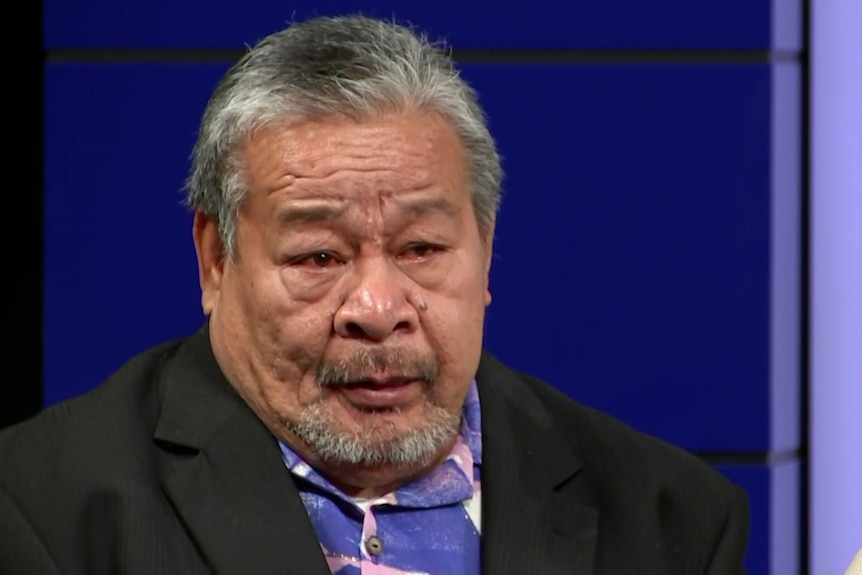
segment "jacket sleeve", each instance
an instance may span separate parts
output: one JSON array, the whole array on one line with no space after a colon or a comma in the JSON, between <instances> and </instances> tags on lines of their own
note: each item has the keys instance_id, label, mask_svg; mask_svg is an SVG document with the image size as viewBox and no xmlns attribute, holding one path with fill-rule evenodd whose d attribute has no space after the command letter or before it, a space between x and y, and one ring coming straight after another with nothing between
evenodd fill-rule
<instances>
[{"instance_id":1,"label":"jacket sleeve","mask_svg":"<svg viewBox=\"0 0 862 575\"><path fill-rule=\"evenodd\" d=\"M744 560L747 548L749 535L749 505L747 495L741 488L734 486L733 498L730 503L725 525L707 570L708 575L745 575Z\"/></svg>"},{"instance_id":2,"label":"jacket sleeve","mask_svg":"<svg viewBox=\"0 0 862 575\"><path fill-rule=\"evenodd\" d=\"M60 573L44 543L20 509L9 495L0 486L0 573L18 574L51 575Z\"/></svg>"}]
</instances>

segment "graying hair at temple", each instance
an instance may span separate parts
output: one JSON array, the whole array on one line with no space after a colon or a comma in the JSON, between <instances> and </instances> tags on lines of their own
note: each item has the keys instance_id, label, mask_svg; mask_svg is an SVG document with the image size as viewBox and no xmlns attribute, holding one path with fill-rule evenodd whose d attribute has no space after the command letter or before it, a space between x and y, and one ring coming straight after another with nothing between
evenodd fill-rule
<instances>
[{"instance_id":1,"label":"graying hair at temple","mask_svg":"<svg viewBox=\"0 0 862 575\"><path fill-rule=\"evenodd\" d=\"M239 152L242 142L254 131L279 120L298 121L334 117L361 119L391 112L435 110L448 120L463 144L471 184L472 202L480 230L487 233L500 203L502 173L500 159L474 90L460 77L447 50L409 27L359 16L320 18L295 24L264 39L245 54L223 77L206 107L192 158L193 165L187 185L187 203L191 209L199 210L218 223L220 238L228 254L235 249L235 218L245 190Z\"/></svg>"}]
</instances>

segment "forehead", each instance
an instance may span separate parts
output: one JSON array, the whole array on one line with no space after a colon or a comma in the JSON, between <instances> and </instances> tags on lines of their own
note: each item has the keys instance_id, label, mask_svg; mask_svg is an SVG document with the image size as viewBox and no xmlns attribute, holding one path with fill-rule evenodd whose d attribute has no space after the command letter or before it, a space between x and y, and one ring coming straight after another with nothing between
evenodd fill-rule
<instances>
[{"instance_id":1,"label":"forehead","mask_svg":"<svg viewBox=\"0 0 862 575\"><path fill-rule=\"evenodd\" d=\"M247 141L243 151L243 160L249 192L256 195L329 195L343 197L372 193L379 196L394 195L404 191L441 188L453 191L467 187L467 173L462 145L450 123L436 113L415 112L394 114L358 121L339 118L330 118L291 124L276 123L254 133Z\"/></svg>"}]
</instances>

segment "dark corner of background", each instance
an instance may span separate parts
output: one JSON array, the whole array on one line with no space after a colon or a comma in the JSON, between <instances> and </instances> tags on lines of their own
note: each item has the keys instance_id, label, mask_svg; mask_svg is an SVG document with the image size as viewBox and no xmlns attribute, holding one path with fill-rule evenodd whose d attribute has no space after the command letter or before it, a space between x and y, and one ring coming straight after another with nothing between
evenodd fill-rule
<instances>
[{"instance_id":1,"label":"dark corner of background","mask_svg":"<svg viewBox=\"0 0 862 575\"><path fill-rule=\"evenodd\" d=\"M43 76L44 54L42 42L42 2L21 5L4 40L9 44L4 51L12 62L6 96L11 96L12 105L7 109L6 128L7 153L3 155L6 163L7 182L3 200L6 213L4 229L4 269L6 298L4 347L5 371L0 390L0 429L34 415L42 407L42 277L43 255Z\"/></svg>"}]
</instances>

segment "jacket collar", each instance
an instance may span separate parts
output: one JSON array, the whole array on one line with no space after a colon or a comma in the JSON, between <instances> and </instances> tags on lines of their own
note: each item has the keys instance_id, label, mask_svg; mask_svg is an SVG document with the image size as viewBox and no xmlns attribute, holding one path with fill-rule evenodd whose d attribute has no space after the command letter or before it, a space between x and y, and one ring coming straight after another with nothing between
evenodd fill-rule
<instances>
[{"instance_id":1,"label":"jacket collar","mask_svg":"<svg viewBox=\"0 0 862 575\"><path fill-rule=\"evenodd\" d=\"M154 437L164 454L163 487L214 571L261 573L292 571L312 575L329 573L312 526L278 448L277 441L227 382L212 353L206 326L181 346L162 380L162 409ZM582 469L574 440L560 435L550 414L521 377L488 354L484 354L476 377L482 409L483 451L482 496L483 572L494 575L511 573L590 574L597 532L597 511L584 503L578 476Z\"/></svg>"},{"instance_id":2,"label":"jacket collar","mask_svg":"<svg viewBox=\"0 0 862 575\"><path fill-rule=\"evenodd\" d=\"M597 538L598 512L590 503L590 490L582 476L583 465L577 454L577 438L566 437L560 432L558 424L521 375L505 367L489 354L484 354L477 375L482 412L484 454L483 473L483 572L488 574L509 573L575 574L584 575L593 573L593 559Z\"/></svg>"},{"instance_id":3,"label":"jacket collar","mask_svg":"<svg viewBox=\"0 0 862 575\"><path fill-rule=\"evenodd\" d=\"M229 384L216 363L210 346L208 331L205 327L181 346L162 382L163 395L162 410L154 437L168 458L162 480L163 487L214 572L235 573L275 573L294 572L312 575L329 573L318 541L290 475L283 462L275 439Z\"/></svg>"}]
</instances>

